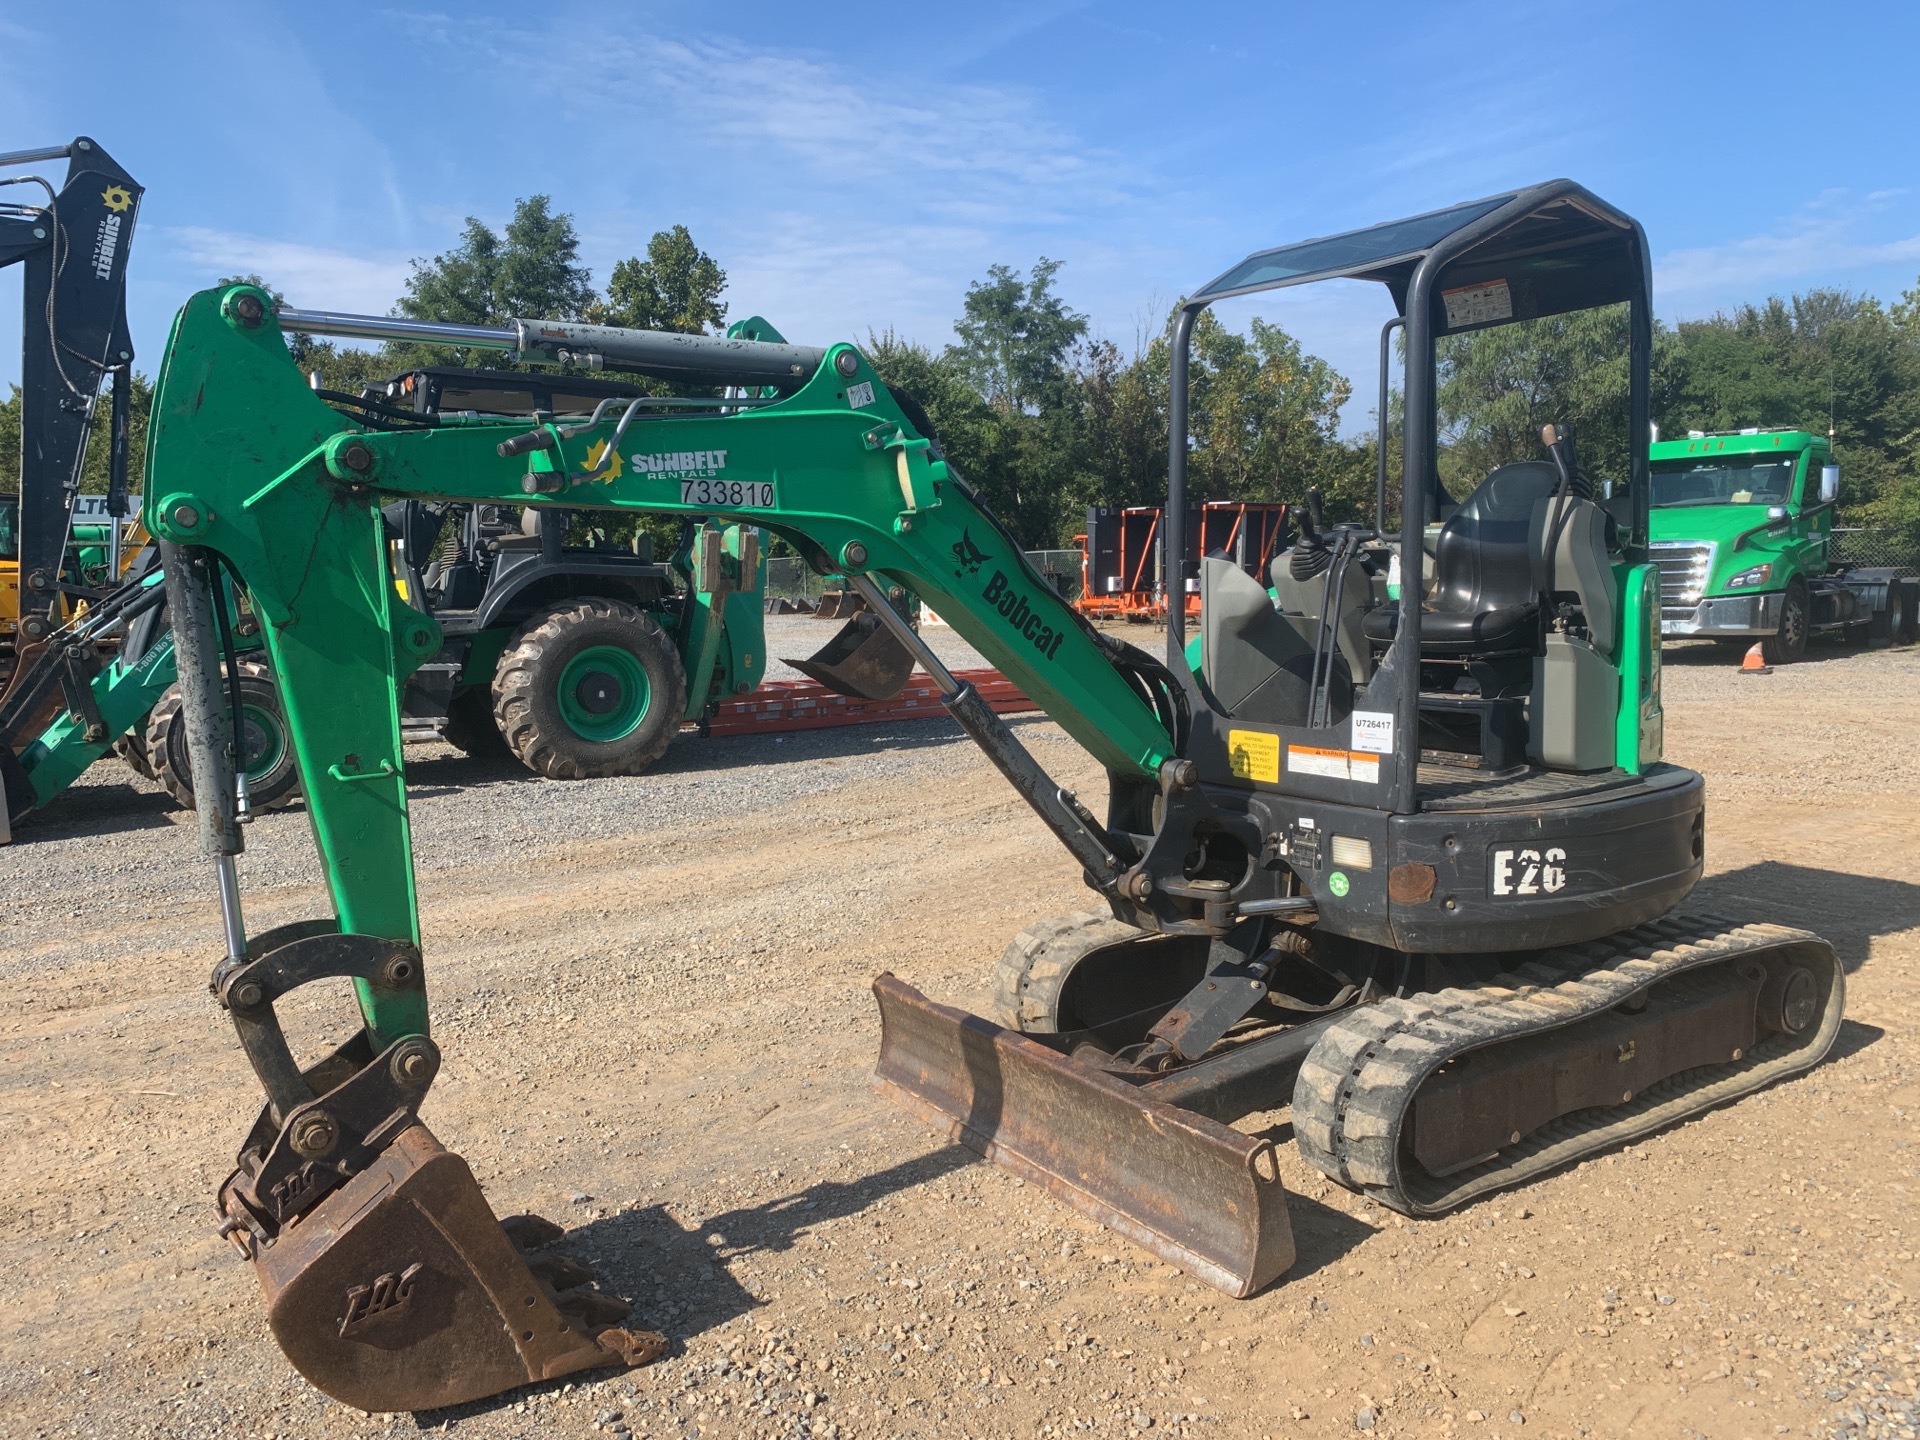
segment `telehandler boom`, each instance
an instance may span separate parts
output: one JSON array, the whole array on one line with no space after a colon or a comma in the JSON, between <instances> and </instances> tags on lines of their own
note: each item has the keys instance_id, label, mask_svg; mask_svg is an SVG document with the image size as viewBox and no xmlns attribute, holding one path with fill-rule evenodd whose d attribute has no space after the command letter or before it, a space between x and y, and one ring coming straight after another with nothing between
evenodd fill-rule
<instances>
[{"instance_id":1,"label":"telehandler boom","mask_svg":"<svg viewBox=\"0 0 1920 1440\"><path fill-rule=\"evenodd\" d=\"M1289 1104L1303 1154L1331 1176L1411 1214L1432 1213L1626 1140L1817 1063L1839 1027L1843 979L1830 947L1803 931L1668 916L1702 872L1702 779L1661 761L1657 576L1646 555L1645 450L1610 495L1585 476L1567 435L1547 434L1548 459L1500 466L1457 506L1434 480L1434 349L1437 336L1604 304L1630 307L1633 433L1645 433L1650 322L1645 237L1632 220L1569 181L1556 181L1372 229L1257 254L1186 301L1174 327L1168 554L1182 554L1190 338L1197 315L1218 298L1330 276L1383 281L1405 323L1408 399L1400 534L1320 527L1276 562L1271 591L1227 560L1200 560L1197 645L1172 606L1165 664L1089 628L1040 578L940 451L916 403L890 393L859 351L524 322L460 340L731 387L705 406L638 403L580 426L458 426L370 433L305 388L287 356L281 328L412 323L289 314L247 285L197 294L178 315L155 395L146 521L162 542L207 851L215 858L227 947L212 979L268 1098L217 1201L224 1231L254 1264L281 1347L318 1387L362 1409L424 1408L658 1352L583 1268L531 1251L558 1230L527 1217L497 1222L467 1168L417 1118L440 1059L428 1023L396 705L403 676L439 646L433 620L396 599L378 515L389 497L675 512L723 521L704 563L717 575L750 565L759 528L784 537L820 571L845 574L871 607L819 672L872 694L924 665L954 715L1068 850L1103 908L1030 928L1001 962L999 1024L951 1010L882 975L880 1084L967 1143L1231 1294L1248 1294L1285 1272L1294 1252L1272 1142L1223 1122ZM250 593L282 691L335 915L249 936L236 880L214 585L227 569ZM1104 818L1054 782L887 603L891 586L917 593L1102 763L1111 781ZM335 1053L303 1069L288 1052L273 1006L298 985L341 975L355 982L361 1026Z\"/></svg>"}]
</instances>

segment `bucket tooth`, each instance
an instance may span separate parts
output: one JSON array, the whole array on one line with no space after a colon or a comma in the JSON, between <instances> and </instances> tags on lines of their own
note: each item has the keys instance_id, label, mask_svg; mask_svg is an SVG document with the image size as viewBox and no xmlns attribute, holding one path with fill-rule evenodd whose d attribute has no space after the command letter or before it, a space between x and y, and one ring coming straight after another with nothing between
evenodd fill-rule
<instances>
[{"instance_id":1,"label":"bucket tooth","mask_svg":"<svg viewBox=\"0 0 1920 1440\"><path fill-rule=\"evenodd\" d=\"M539 1249L561 1238L565 1233L562 1227L543 1217L530 1214L508 1216L500 1221L501 1228L516 1247L524 1252Z\"/></svg>"},{"instance_id":2,"label":"bucket tooth","mask_svg":"<svg viewBox=\"0 0 1920 1440\"><path fill-rule=\"evenodd\" d=\"M595 1278L595 1272L589 1267L560 1255L542 1255L527 1258L528 1269L556 1293L591 1283Z\"/></svg>"},{"instance_id":3,"label":"bucket tooth","mask_svg":"<svg viewBox=\"0 0 1920 1440\"><path fill-rule=\"evenodd\" d=\"M559 1229L531 1216L497 1220L463 1159L443 1149L417 1121L404 1130L366 1167L252 1253L274 1336L293 1365L319 1390L348 1405L375 1412L433 1409L587 1369L646 1363L666 1346L658 1335L607 1328L627 1307L596 1291L571 1290L557 1297L523 1258L518 1245L546 1243ZM221 1198L231 1213L240 1203L229 1190Z\"/></svg>"},{"instance_id":4,"label":"bucket tooth","mask_svg":"<svg viewBox=\"0 0 1920 1440\"><path fill-rule=\"evenodd\" d=\"M911 676L915 663L912 655L871 610L855 615L810 660L785 662L837 693L870 701L885 701L898 694Z\"/></svg>"},{"instance_id":5,"label":"bucket tooth","mask_svg":"<svg viewBox=\"0 0 1920 1440\"><path fill-rule=\"evenodd\" d=\"M947 1130L954 1139L1180 1268L1235 1297L1249 1296L1281 1276L1296 1257L1285 1194L1272 1144L1202 1116L1146 1097L1125 1080L1074 1060L1042 1043L927 998L892 975L882 975L873 983L882 1018L882 1044L874 1079L879 1090Z\"/></svg>"},{"instance_id":6,"label":"bucket tooth","mask_svg":"<svg viewBox=\"0 0 1920 1440\"><path fill-rule=\"evenodd\" d=\"M631 1314L632 1307L629 1302L601 1291L589 1285L583 1285L559 1293L556 1297L558 1305L564 1312L577 1317L592 1328L603 1328L619 1324Z\"/></svg>"}]
</instances>

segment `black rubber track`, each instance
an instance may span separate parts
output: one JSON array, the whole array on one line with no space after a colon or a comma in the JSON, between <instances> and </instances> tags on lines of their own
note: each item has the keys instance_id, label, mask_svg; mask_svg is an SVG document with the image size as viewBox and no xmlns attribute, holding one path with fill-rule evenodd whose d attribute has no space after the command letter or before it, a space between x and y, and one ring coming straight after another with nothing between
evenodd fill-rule
<instances>
[{"instance_id":1,"label":"black rubber track","mask_svg":"<svg viewBox=\"0 0 1920 1440\"><path fill-rule=\"evenodd\" d=\"M1818 1064L1838 1033L1844 1002L1844 975L1830 945L1808 932L1767 924L1738 925L1710 916L1673 915L1600 941L1549 951L1493 980L1360 1007L1321 1037L1303 1065L1295 1089L1291 1123L1302 1155L1329 1177L1409 1216L1439 1214L1487 1193L1518 1185L1616 1145L1642 1137ZM1402 1143L1402 1130L1418 1089L1451 1058L1495 1044L1562 1028L1605 1013L1649 985L1713 966L1784 951L1811 970L1824 991L1817 1021L1797 1035L1769 1034L1737 1061L1685 1071L1648 1087L1628 1103L1576 1111L1550 1122L1477 1166L1434 1178L1413 1164Z\"/></svg>"}]
</instances>

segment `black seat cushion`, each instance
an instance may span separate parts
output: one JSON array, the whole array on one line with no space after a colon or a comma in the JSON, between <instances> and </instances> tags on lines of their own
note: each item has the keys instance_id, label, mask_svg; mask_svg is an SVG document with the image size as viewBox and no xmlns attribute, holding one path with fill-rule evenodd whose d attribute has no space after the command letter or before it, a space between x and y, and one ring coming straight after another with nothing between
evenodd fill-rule
<instances>
[{"instance_id":1,"label":"black seat cushion","mask_svg":"<svg viewBox=\"0 0 1920 1440\"><path fill-rule=\"evenodd\" d=\"M1539 636L1537 605L1501 606L1482 612L1424 610L1421 628L1422 653L1448 657L1529 652L1536 648ZM1368 639L1389 644L1397 633L1399 610L1396 604L1377 608L1366 616L1364 626Z\"/></svg>"},{"instance_id":2,"label":"black seat cushion","mask_svg":"<svg viewBox=\"0 0 1920 1440\"><path fill-rule=\"evenodd\" d=\"M1557 469L1549 462L1526 461L1502 466L1490 473L1442 526L1435 546L1432 599L1423 608L1421 635L1423 654L1450 657L1529 653L1539 647L1538 595L1534 587L1530 524L1536 502L1551 495L1558 482ZM1398 605L1383 606L1368 615L1364 629L1371 640L1390 642L1397 630Z\"/></svg>"}]
</instances>

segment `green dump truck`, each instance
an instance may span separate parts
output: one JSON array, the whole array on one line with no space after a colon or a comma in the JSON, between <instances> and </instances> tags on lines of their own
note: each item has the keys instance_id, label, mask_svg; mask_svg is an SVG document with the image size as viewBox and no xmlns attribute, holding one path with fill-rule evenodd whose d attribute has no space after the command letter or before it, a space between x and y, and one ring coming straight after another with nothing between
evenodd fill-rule
<instances>
[{"instance_id":1,"label":"green dump truck","mask_svg":"<svg viewBox=\"0 0 1920 1440\"><path fill-rule=\"evenodd\" d=\"M1747 645L1758 639L1769 665L1799 660L1811 636L1827 632L1882 643L1912 642L1920 583L1911 564L1866 566L1844 563L1833 526L1840 480L1827 437L1795 429L1748 429L1733 433L1695 433L1651 445L1651 551L1661 573L1662 636L1709 638Z\"/></svg>"}]
</instances>

